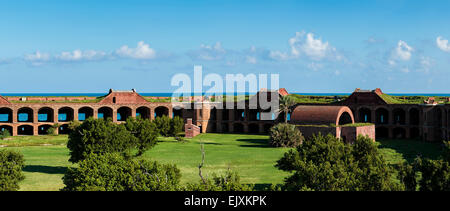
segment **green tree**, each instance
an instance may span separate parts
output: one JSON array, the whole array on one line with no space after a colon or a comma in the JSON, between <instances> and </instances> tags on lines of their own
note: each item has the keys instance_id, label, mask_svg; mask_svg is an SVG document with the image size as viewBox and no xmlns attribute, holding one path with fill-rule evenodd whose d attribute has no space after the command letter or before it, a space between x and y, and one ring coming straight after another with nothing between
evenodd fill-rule
<instances>
[{"instance_id":1,"label":"green tree","mask_svg":"<svg viewBox=\"0 0 450 211\"><path fill-rule=\"evenodd\" d=\"M304 140L304 138L301 132L297 129L295 125L285 123L281 123L274 126L270 129L270 144L275 147L295 147L301 145Z\"/></svg>"},{"instance_id":2,"label":"green tree","mask_svg":"<svg viewBox=\"0 0 450 211\"><path fill-rule=\"evenodd\" d=\"M137 159L123 156L117 153L107 153L105 154L91 154L78 163L78 167L68 169L63 178L63 182L66 186L61 190L68 191L175 191L180 189L180 181L181 175L180 171L175 165L161 164L155 161L153 162L141 159Z\"/></svg>"},{"instance_id":3,"label":"green tree","mask_svg":"<svg viewBox=\"0 0 450 211\"><path fill-rule=\"evenodd\" d=\"M287 117L289 113L290 111L291 113L291 107L295 105L296 103L294 99L288 95L287 95L280 98L279 107L279 112L283 113L284 115L284 122L287 123Z\"/></svg>"},{"instance_id":4,"label":"green tree","mask_svg":"<svg viewBox=\"0 0 450 211\"><path fill-rule=\"evenodd\" d=\"M172 122L170 118L169 117L164 115L165 116L157 117L155 118L154 122L158 131L159 135L166 137L170 136L171 134L171 129L172 131L171 124Z\"/></svg>"},{"instance_id":5,"label":"green tree","mask_svg":"<svg viewBox=\"0 0 450 211\"><path fill-rule=\"evenodd\" d=\"M171 121L171 128L170 135L175 137L179 135L182 131L184 126L184 121L181 117L177 116L175 116Z\"/></svg>"},{"instance_id":6,"label":"green tree","mask_svg":"<svg viewBox=\"0 0 450 211\"><path fill-rule=\"evenodd\" d=\"M155 123L154 123L149 120L138 117L139 118L128 118L126 122L125 126L131 133L135 138L135 144L138 151L136 155L136 156L140 156L146 151L150 149L156 145L157 143L157 139L158 135Z\"/></svg>"},{"instance_id":7,"label":"green tree","mask_svg":"<svg viewBox=\"0 0 450 211\"><path fill-rule=\"evenodd\" d=\"M295 150L290 150L277 162L276 166L281 170L289 172L293 172L293 174L285 179L284 189L289 190L343 191L361 191L384 190L397 190L401 187L391 182L391 169L385 161L382 156L373 140L367 137L359 136L353 145L345 144L339 139L329 134L326 136L319 134L309 139L305 140L302 145L298 146Z\"/></svg>"},{"instance_id":8,"label":"green tree","mask_svg":"<svg viewBox=\"0 0 450 211\"><path fill-rule=\"evenodd\" d=\"M0 150L0 191L14 191L19 189L18 183L25 178L23 174L22 169L24 166L24 161L23 156L21 153L8 150Z\"/></svg>"},{"instance_id":9,"label":"green tree","mask_svg":"<svg viewBox=\"0 0 450 211\"><path fill-rule=\"evenodd\" d=\"M9 130L2 130L4 131L0 131L0 140L3 140L8 137L12 135L10 134Z\"/></svg>"},{"instance_id":10,"label":"green tree","mask_svg":"<svg viewBox=\"0 0 450 211\"><path fill-rule=\"evenodd\" d=\"M69 133L69 139L67 145L70 151L70 156L69 161L74 162L78 162L86 158L86 156L92 153L97 154L101 154L114 152L118 152L129 156L133 147L135 147L136 139L127 129L124 124L117 124L112 122L111 119L106 120L104 119L97 119L89 118Z\"/></svg>"}]
</instances>

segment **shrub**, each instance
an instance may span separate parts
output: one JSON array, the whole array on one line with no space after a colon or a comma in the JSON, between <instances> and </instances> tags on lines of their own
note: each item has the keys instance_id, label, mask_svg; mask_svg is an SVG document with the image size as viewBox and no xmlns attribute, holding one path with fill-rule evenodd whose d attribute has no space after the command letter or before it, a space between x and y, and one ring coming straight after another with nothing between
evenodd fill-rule
<instances>
[{"instance_id":1,"label":"shrub","mask_svg":"<svg viewBox=\"0 0 450 211\"><path fill-rule=\"evenodd\" d=\"M171 134L171 130L173 130L171 126L171 119L167 116L163 116L161 117L156 117L154 121L155 124L159 135L166 137L170 136Z\"/></svg>"},{"instance_id":2,"label":"shrub","mask_svg":"<svg viewBox=\"0 0 450 211\"><path fill-rule=\"evenodd\" d=\"M283 171L292 172L294 173L285 179L284 189L289 190L346 191L353 191L398 190L402 189L399 185L395 184L391 181L391 176L392 170L383 158L376 145L373 140L367 137L359 136L353 145L343 143L337 138L331 135L323 136L319 134L307 140L295 149L288 152L277 162L276 167Z\"/></svg>"},{"instance_id":3,"label":"shrub","mask_svg":"<svg viewBox=\"0 0 450 211\"><path fill-rule=\"evenodd\" d=\"M6 150L0 150L0 191L14 191L19 189L18 183L25 178L22 172L22 168L24 167L24 161L22 153Z\"/></svg>"},{"instance_id":4,"label":"shrub","mask_svg":"<svg viewBox=\"0 0 450 211\"><path fill-rule=\"evenodd\" d=\"M215 173L212 178L213 179L205 179L205 181L202 180L198 183L191 183L187 184L186 188L186 191L251 191L255 188L254 187L253 185L241 184L240 179L240 178L237 172L235 172L228 170L225 175L219 176L218 177Z\"/></svg>"},{"instance_id":5,"label":"shrub","mask_svg":"<svg viewBox=\"0 0 450 211\"><path fill-rule=\"evenodd\" d=\"M181 175L180 170L174 165L163 165L156 162L152 162L140 159L125 158L121 154L113 153L102 154L104 155L95 154L91 154L84 160L78 163L78 168L69 168L63 178L65 186L62 190L67 191L171 191L180 190L179 186Z\"/></svg>"},{"instance_id":6,"label":"shrub","mask_svg":"<svg viewBox=\"0 0 450 211\"><path fill-rule=\"evenodd\" d=\"M9 130L2 130L4 131L0 131L0 140L3 140L8 137L12 135L10 134Z\"/></svg>"},{"instance_id":7,"label":"shrub","mask_svg":"<svg viewBox=\"0 0 450 211\"><path fill-rule=\"evenodd\" d=\"M184 120L178 116L176 116L172 119L171 124L171 129L170 134L171 136L175 136L179 135L182 131L184 126Z\"/></svg>"},{"instance_id":8,"label":"shrub","mask_svg":"<svg viewBox=\"0 0 450 211\"><path fill-rule=\"evenodd\" d=\"M59 125L56 123L53 125L46 131L48 135L56 135L56 131L58 130Z\"/></svg>"},{"instance_id":9,"label":"shrub","mask_svg":"<svg viewBox=\"0 0 450 211\"><path fill-rule=\"evenodd\" d=\"M78 162L86 158L86 156L93 153L98 154L118 152L128 156L136 144L136 139L127 129L124 124L116 124L109 120L89 118L69 133L69 139L67 145L70 151L70 156L69 161L74 162Z\"/></svg>"},{"instance_id":10,"label":"shrub","mask_svg":"<svg viewBox=\"0 0 450 211\"><path fill-rule=\"evenodd\" d=\"M139 118L128 118L126 122L125 126L130 133L135 137L135 147L136 147L138 151L136 155L139 156L156 145L157 141L157 137L158 135L155 123L154 123L149 120L138 117Z\"/></svg>"},{"instance_id":11,"label":"shrub","mask_svg":"<svg viewBox=\"0 0 450 211\"><path fill-rule=\"evenodd\" d=\"M270 129L270 144L275 147L295 147L301 145L304 140L304 138L301 132L297 129L295 125L289 124L281 123L274 126Z\"/></svg>"}]
</instances>

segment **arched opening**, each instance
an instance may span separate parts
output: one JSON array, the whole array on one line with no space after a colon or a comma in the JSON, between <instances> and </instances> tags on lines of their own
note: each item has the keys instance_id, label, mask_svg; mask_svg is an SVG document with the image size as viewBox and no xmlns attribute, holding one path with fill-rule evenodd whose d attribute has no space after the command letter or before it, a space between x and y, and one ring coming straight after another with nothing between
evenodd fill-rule
<instances>
[{"instance_id":1,"label":"arched opening","mask_svg":"<svg viewBox=\"0 0 450 211\"><path fill-rule=\"evenodd\" d=\"M221 110L222 114L222 120L227 121L229 120L229 110L227 109L223 109Z\"/></svg>"},{"instance_id":2,"label":"arched opening","mask_svg":"<svg viewBox=\"0 0 450 211\"><path fill-rule=\"evenodd\" d=\"M12 113L13 113L12 109L8 108L0 108L0 122L7 122L12 123Z\"/></svg>"},{"instance_id":3,"label":"arched opening","mask_svg":"<svg viewBox=\"0 0 450 211\"><path fill-rule=\"evenodd\" d=\"M376 139L384 138L388 138L389 134L388 128L382 127L377 127L375 131L376 133Z\"/></svg>"},{"instance_id":4,"label":"arched opening","mask_svg":"<svg viewBox=\"0 0 450 211\"><path fill-rule=\"evenodd\" d=\"M0 132L2 132L6 130L8 131L10 135L13 135L13 130L12 126L4 125L0 125Z\"/></svg>"},{"instance_id":5,"label":"arched opening","mask_svg":"<svg viewBox=\"0 0 450 211\"><path fill-rule=\"evenodd\" d=\"M227 123L223 123L221 124L222 128L222 132L224 133L228 133L229 131L228 124Z\"/></svg>"},{"instance_id":6,"label":"arched opening","mask_svg":"<svg viewBox=\"0 0 450 211\"><path fill-rule=\"evenodd\" d=\"M126 121L130 116L131 118L132 112L131 108L127 107L120 107L117 111L117 121Z\"/></svg>"},{"instance_id":7,"label":"arched opening","mask_svg":"<svg viewBox=\"0 0 450 211\"><path fill-rule=\"evenodd\" d=\"M215 133L217 128L216 123L212 122L211 122L207 124L207 128L206 131L208 132Z\"/></svg>"},{"instance_id":8,"label":"arched opening","mask_svg":"<svg viewBox=\"0 0 450 211\"><path fill-rule=\"evenodd\" d=\"M112 108L108 107L101 107L98 111L98 119L104 118L105 119L112 118L113 114L113 112Z\"/></svg>"},{"instance_id":9,"label":"arched opening","mask_svg":"<svg viewBox=\"0 0 450 211\"><path fill-rule=\"evenodd\" d=\"M173 117L177 116L181 118L183 117L182 112L183 114L183 109L180 107L174 107L173 110ZM215 110L216 112L215 107L212 111L211 109L211 118L214 118L212 119L210 120L215 120Z\"/></svg>"},{"instance_id":10,"label":"arched opening","mask_svg":"<svg viewBox=\"0 0 450 211\"><path fill-rule=\"evenodd\" d=\"M404 110L400 108L397 108L393 110L394 120L393 118L394 124L398 124L403 125L405 124L405 119L406 115Z\"/></svg>"},{"instance_id":11,"label":"arched opening","mask_svg":"<svg viewBox=\"0 0 450 211\"><path fill-rule=\"evenodd\" d=\"M379 124L388 124L389 122L389 113L387 109L383 108L380 108L376 110L376 123Z\"/></svg>"},{"instance_id":12,"label":"arched opening","mask_svg":"<svg viewBox=\"0 0 450 211\"><path fill-rule=\"evenodd\" d=\"M38 135L46 135L49 133L46 131L49 131L47 130L53 126L49 125L40 125L38 128Z\"/></svg>"},{"instance_id":13,"label":"arched opening","mask_svg":"<svg viewBox=\"0 0 450 211\"><path fill-rule=\"evenodd\" d=\"M18 132L17 130L18 135L33 135L33 126L27 125L20 125L22 126L18 126Z\"/></svg>"},{"instance_id":14,"label":"arched opening","mask_svg":"<svg viewBox=\"0 0 450 211\"><path fill-rule=\"evenodd\" d=\"M234 125L233 123L233 132L236 133L242 133L244 132L244 128L243 124L239 123L235 123Z\"/></svg>"},{"instance_id":15,"label":"arched opening","mask_svg":"<svg viewBox=\"0 0 450 211\"><path fill-rule=\"evenodd\" d=\"M371 110L367 108L362 108L360 109L359 110L359 120L357 121L361 122L365 122L363 123L370 122L372 121L371 113Z\"/></svg>"},{"instance_id":16,"label":"arched opening","mask_svg":"<svg viewBox=\"0 0 450 211\"><path fill-rule=\"evenodd\" d=\"M88 107L83 107L78 110L78 119L79 121L83 121L89 118L94 116L94 110L92 108Z\"/></svg>"},{"instance_id":17,"label":"arched opening","mask_svg":"<svg viewBox=\"0 0 450 211\"><path fill-rule=\"evenodd\" d=\"M353 123L351 116L348 112L343 112L339 118L339 125L342 125L349 124Z\"/></svg>"},{"instance_id":18,"label":"arched opening","mask_svg":"<svg viewBox=\"0 0 450 211\"><path fill-rule=\"evenodd\" d=\"M254 134L260 133L259 132L259 125L257 124L249 124L248 129L249 127L249 133Z\"/></svg>"},{"instance_id":19,"label":"arched opening","mask_svg":"<svg viewBox=\"0 0 450 211\"><path fill-rule=\"evenodd\" d=\"M155 117L157 117L168 116L169 112L169 109L167 107L163 106L158 106L160 107L156 107L155 110Z\"/></svg>"},{"instance_id":20,"label":"arched opening","mask_svg":"<svg viewBox=\"0 0 450 211\"><path fill-rule=\"evenodd\" d=\"M54 110L51 108L47 107L43 107L38 110L38 122L54 122Z\"/></svg>"},{"instance_id":21,"label":"arched opening","mask_svg":"<svg viewBox=\"0 0 450 211\"><path fill-rule=\"evenodd\" d=\"M419 115L419 110L416 108L412 108L409 110L410 120L410 125L419 125L420 118Z\"/></svg>"},{"instance_id":22,"label":"arched opening","mask_svg":"<svg viewBox=\"0 0 450 211\"><path fill-rule=\"evenodd\" d=\"M410 128L410 138L412 139L416 139L420 138L420 132L419 128L413 127L415 128Z\"/></svg>"},{"instance_id":23,"label":"arched opening","mask_svg":"<svg viewBox=\"0 0 450 211\"><path fill-rule=\"evenodd\" d=\"M20 108L18 111L17 121L20 122L32 122L34 121L33 116L33 110L31 108L25 107L24 108Z\"/></svg>"},{"instance_id":24,"label":"arched opening","mask_svg":"<svg viewBox=\"0 0 450 211\"><path fill-rule=\"evenodd\" d=\"M136 117L139 117L143 119L150 119L150 109L147 107L139 107L138 109L137 107L136 113Z\"/></svg>"},{"instance_id":25,"label":"arched opening","mask_svg":"<svg viewBox=\"0 0 450 211\"><path fill-rule=\"evenodd\" d=\"M69 125L67 124L62 124L64 125L59 125L58 129L58 133L61 134L69 134L70 130L69 129Z\"/></svg>"},{"instance_id":26,"label":"arched opening","mask_svg":"<svg viewBox=\"0 0 450 211\"><path fill-rule=\"evenodd\" d=\"M269 132L273 125L271 124L264 124L264 133L267 133L265 134L269 133Z\"/></svg>"},{"instance_id":27,"label":"arched opening","mask_svg":"<svg viewBox=\"0 0 450 211\"><path fill-rule=\"evenodd\" d=\"M245 119L245 110L243 109L238 109L234 110L234 120L237 121L244 121Z\"/></svg>"},{"instance_id":28,"label":"arched opening","mask_svg":"<svg viewBox=\"0 0 450 211\"><path fill-rule=\"evenodd\" d=\"M249 121L256 121L260 118L257 117L259 117L259 113L257 109L250 109L249 112Z\"/></svg>"},{"instance_id":29,"label":"arched opening","mask_svg":"<svg viewBox=\"0 0 450 211\"><path fill-rule=\"evenodd\" d=\"M405 128L394 128L393 133L393 137L396 139L404 139L406 136L406 132Z\"/></svg>"},{"instance_id":30,"label":"arched opening","mask_svg":"<svg viewBox=\"0 0 450 211\"><path fill-rule=\"evenodd\" d=\"M69 122L74 120L74 110L72 108L68 107L63 107L58 110L58 121L61 122Z\"/></svg>"}]
</instances>

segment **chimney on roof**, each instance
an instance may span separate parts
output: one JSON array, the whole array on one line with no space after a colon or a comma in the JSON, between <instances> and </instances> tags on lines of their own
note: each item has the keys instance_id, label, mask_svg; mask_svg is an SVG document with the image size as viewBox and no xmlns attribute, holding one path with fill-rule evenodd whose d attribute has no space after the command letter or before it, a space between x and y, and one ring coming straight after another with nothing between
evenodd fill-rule
<instances>
[{"instance_id":1,"label":"chimney on roof","mask_svg":"<svg viewBox=\"0 0 450 211\"><path fill-rule=\"evenodd\" d=\"M109 93L112 93L113 91L113 89L109 89Z\"/></svg>"},{"instance_id":2,"label":"chimney on roof","mask_svg":"<svg viewBox=\"0 0 450 211\"><path fill-rule=\"evenodd\" d=\"M136 92L136 89L133 88L132 91L135 92Z\"/></svg>"},{"instance_id":3,"label":"chimney on roof","mask_svg":"<svg viewBox=\"0 0 450 211\"><path fill-rule=\"evenodd\" d=\"M373 91L377 94L380 95L384 94L383 93L380 88L377 88Z\"/></svg>"}]
</instances>

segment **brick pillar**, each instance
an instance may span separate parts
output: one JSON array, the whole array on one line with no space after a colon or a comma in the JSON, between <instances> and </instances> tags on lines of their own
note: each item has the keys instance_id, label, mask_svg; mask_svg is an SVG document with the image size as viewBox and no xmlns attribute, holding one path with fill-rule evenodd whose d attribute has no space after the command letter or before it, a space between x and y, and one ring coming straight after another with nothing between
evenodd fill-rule
<instances>
[{"instance_id":1,"label":"brick pillar","mask_svg":"<svg viewBox=\"0 0 450 211\"><path fill-rule=\"evenodd\" d=\"M18 126L13 125L12 128L12 134L10 135L15 136L17 136L17 132L18 134L17 130Z\"/></svg>"},{"instance_id":2,"label":"brick pillar","mask_svg":"<svg viewBox=\"0 0 450 211\"><path fill-rule=\"evenodd\" d=\"M389 127L388 128L388 138L392 139L393 137L393 128Z\"/></svg>"},{"instance_id":3,"label":"brick pillar","mask_svg":"<svg viewBox=\"0 0 450 211\"><path fill-rule=\"evenodd\" d=\"M112 116L113 122L117 122L117 109L115 108L113 108Z\"/></svg>"},{"instance_id":4,"label":"brick pillar","mask_svg":"<svg viewBox=\"0 0 450 211\"><path fill-rule=\"evenodd\" d=\"M131 111L131 117L136 118L136 109L132 108Z\"/></svg>"},{"instance_id":5,"label":"brick pillar","mask_svg":"<svg viewBox=\"0 0 450 211\"><path fill-rule=\"evenodd\" d=\"M38 110L40 109L33 109L33 123L38 123Z\"/></svg>"},{"instance_id":6,"label":"brick pillar","mask_svg":"<svg viewBox=\"0 0 450 211\"><path fill-rule=\"evenodd\" d=\"M53 123L58 123L59 122L58 117L59 112L58 111L56 108L53 112Z\"/></svg>"},{"instance_id":7,"label":"brick pillar","mask_svg":"<svg viewBox=\"0 0 450 211\"><path fill-rule=\"evenodd\" d=\"M265 124L261 123L259 125L259 133L264 133L265 132L264 129L264 125Z\"/></svg>"},{"instance_id":8,"label":"brick pillar","mask_svg":"<svg viewBox=\"0 0 450 211\"><path fill-rule=\"evenodd\" d=\"M18 119L18 110L16 109L12 109L12 123L17 123Z\"/></svg>"},{"instance_id":9,"label":"brick pillar","mask_svg":"<svg viewBox=\"0 0 450 211\"><path fill-rule=\"evenodd\" d=\"M216 109L216 131L220 133L223 132L222 125L222 110Z\"/></svg>"},{"instance_id":10,"label":"brick pillar","mask_svg":"<svg viewBox=\"0 0 450 211\"><path fill-rule=\"evenodd\" d=\"M394 125L394 119L393 110L388 110L388 117L389 119L388 124L390 125Z\"/></svg>"},{"instance_id":11,"label":"brick pillar","mask_svg":"<svg viewBox=\"0 0 450 211\"><path fill-rule=\"evenodd\" d=\"M229 131L230 133L234 132L233 124L231 122L227 123L229 124Z\"/></svg>"},{"instance_id":12,"label":"brick pillar","mask_svg":"<svg viewBox=\"0 0 450 211\"><path fill-rule=\"evenodd\" d=\"M150 120L154 120L155 119L155 115L154 117L155 113L154 109L150 108Z\"/></svg>"},{"instance_id":13,"label":"brick pillar","mask_svg":"<svg viewBox=\"0 0 450 211\"><path fill-rule=\"evenodd\" d=\"M235 109L228 109L229 121L234 121L234 115Z\"/></svg>"},{"instance_id":14,"label":"brick pillar","mask_svg":"<svg viewBox=\"0 0 450 211\"><path fill-rule=\"evenodd\" d=\"M78 110L78 109L74 109L73 118L74 121L78 121L79 120L78 113L79 115Z\"/></svg>"},{"instance_id":15,"label":"brick pillar","mask_svg":"<svg viewBox=\"0 0 450 211\"><path fill-rule=\"evenodd\" d=\"M33 126L33 134L34 136L38 135L38 126L33 125L32 128Z\"/></svg>"},{"instance_id":16,"label":"brick pillar","mask_svg":"<svg viewBox=\"0 0 450 211\"><path fill-rule=\"evenodd\" d=\"M98 109L94 109L93 112L93 117L94 119L98 119Z\"/></svg>"},{"instance_id":17,"label":"brick pillar","mask_svg":"<svg viewBox=\"0 0 450 211\"><path fill-rule=\"evenodd\" d=\"M410 112L406 110L405 111L405 124L407 125L411 125L410 114Z\"/></svg>"},{"instance_id":18,"label":"brick pillar","mask_svg":"<svg viewBox=\"0 0 450 211\"><path fill-rule=\"evenodd\" d=\"M173 118L173 108L169 107L171 108L168 108L168 116L169 118Z\"/></svg>"},{"instance_id":19,"label":"brick pillar","mask_svg":"<svg viewBox=\"0 0 450 211\"><path fill-rule=\"evenodd\" d=\"M410 128L409 127L404 129L406 129L406 131L405 138L409 139L411 137L410 132Z\"/></svg>"},{"instance_id":20,"label":"brick pillar","mask_svg":"<svg viewBox=\"0 0 450 211\"><path fill-rule=\"evenodd\" d=\"M355 111L354 115L353 113L355 120L355 122L363 122L361 121L360 120L359 113L359 109L358 107Z\"/></svg>"},{"instance_id":21,"label":"brick pillar","mask_svg":"<svg viewBox=\"0 0 450 211\"><path fill-rule=\"evenodd\" d=\"M375 109L372 109L371 112L371 123L374 123L375 125L376 121L376 113Z\"/></svg>"},{"instance_id":22,"label":"brick pillar","mask_svg":"<svg viewBox=\"0 0 450 211\"><path fill-rule=\"evenodd\" d=\"M243 126L244 124L244 133L248 133L249 131L248 123L244 123Z\"/></svg>"}]
</instances>

